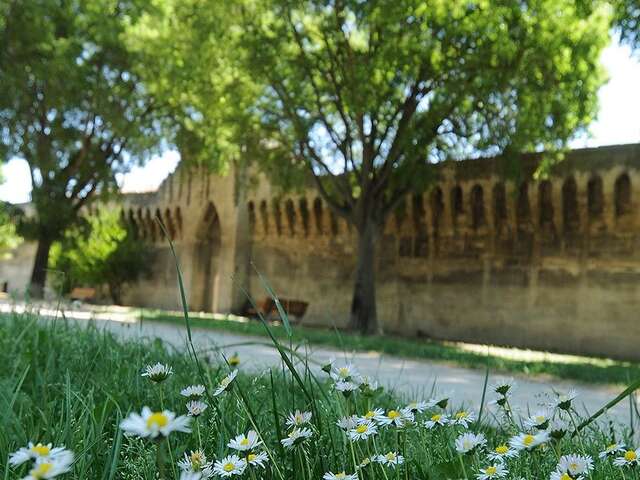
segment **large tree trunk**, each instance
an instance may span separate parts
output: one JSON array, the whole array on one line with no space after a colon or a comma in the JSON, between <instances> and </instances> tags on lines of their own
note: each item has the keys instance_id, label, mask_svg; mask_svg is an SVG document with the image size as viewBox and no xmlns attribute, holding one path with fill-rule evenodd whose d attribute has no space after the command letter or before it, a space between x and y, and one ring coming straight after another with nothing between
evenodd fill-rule
<instances>
[{"instance_id":1,"label":"large tree trunk","mask_svg":"<svg viewBox=\"0 0 640 480\"><path fill-rule=\"evenodd\" d=\"M377 226L372 219L368 219L363 227L358 230L358 251L355 282L351 309L350 324L351 328L365 334L379 333L376 304L375 285L375 247L377 239Z\"/></svg>"},{"instance_id":2,"label":"large tree trunk","mask_svg":"<svg viewBox=\"0 0 640 480\"><path fill-rule=\"evenodd\" d=\"M49 256L52 243L52 240L42 235L38 240L37 249L29 287L29 292L32 297L39 299L43 298L46 281Z\"/></svg>"}]
</instances>

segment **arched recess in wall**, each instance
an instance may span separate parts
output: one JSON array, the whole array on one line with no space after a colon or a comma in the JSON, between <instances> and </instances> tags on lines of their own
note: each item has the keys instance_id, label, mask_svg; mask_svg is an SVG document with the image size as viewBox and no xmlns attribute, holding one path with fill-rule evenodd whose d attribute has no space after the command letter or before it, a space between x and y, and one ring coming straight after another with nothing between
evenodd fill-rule
<instances>
[{"instance_id":1,"label":"arched recess in wall","mask_svg":"<svg viewBox=\"0 0 640 480\"><path fill-rule=\"evenodd\" d=\"M472 188L471 193L471 205L472 227L475 231L486 225L486 217L484 199L484 192L482 186L476 183Z\"/></svg>"},{"instance_id":2,"label":"arched recess in wall","mask_svg":"<svg viewBox=\"0 0 640 480\"><path fill-rule=\"evenodd\" d=\"M576 233L579 229L580 223L577 194L577 185L573 175L564 181L562 188L563 229L568 233Z\"/></svg>"},{"instance_id":3,"label":"arched recess in wall","mask_svg":"<svg viewBox=\"0 0 640 480\"><path fill-rule=\"evenodd\" d=\"M319 236L323 235L324 226L323 225L323 207L321 198L315 197L313 204L313 214L315 222L316 232Z\"/></svg>"},{"instance_id":4,"label":"arched recess in wall","mask_svg":"<svg viewBox=\"0 0 640 480\"><path fill-rule=\"evenodd\" d=\"M307 199L303 197L299 201L299 205L301 220L302 225L305 237L309 235L310 223L310 217Z\"/></svg>"},{"instance_id":5,"label":"arched recess in wall","mask_svg":"<svg viewBox=\"0 0 640 480\"><path fill-rule=\"evenodd\" d=\"M435 236L439 236L438 235L441 229L442 223L442 218L444 211L444 196L441 187L435 187L431 193L430 197L431 213L432 219L431 217L433 231Z\"/></svg>"},{"instance_id":6,"label":"arched recess in wall","mask_svg":"<svg viewBox=\"0 0 640 480\"><path fill-rule=\"evenodd\" d=\"M423 193L415 193L412 198L412 209L411 207L415 234L414 238L413 253L413 257L427 257L429 245L427 230L427 215L424 202Z\"/></svg>"},{"instance_id":7,"label":"arched recess in wall","mask_svg":"<svg viewBox=\"0 0 640 480\"><path fill-rule=\"evenodd\" d=\"M139 239L140 238L140 234L137 222L136 222L134 214L134 211L130 208L128 211L128 223L131 229L132 234L135 239Z\"/></svg>"},{"instance_id":8,"label":"arched recess in wall","mask_svg":"<svg viewBox=\"0 0 640 480\"><path fill-rule=\"evenodd\" d=\"M262 200L260 203L260 215L262 226L262 230L265 236L269 233L269 219L268 208L266 200Z\"/></svg>"},{"instance_id":9,"label":"arched recess in wall","mask_svg":"<svg viewBox=\"0 0 640 480\"><path fill-rule=\"evenodd\" d=\"M255 205L253 201L249 201L247 205L248 222L249 230L250 234L252 235L255 233L256 219Z\"/></svg>"},{"instance_id":10,"label":"arched recess in wall","mask_svg":"<svg viewBox=\"0 0 640 480\"><path fill-rule=\"evenodd\" d=\"M145 222L143 210L140 206L137 210L136 214L136 218L139 229L140 238L143 240L147 240L148 238L148 231L147 226Z\"/></svg>"},{"instance_id":11,"label":"arched recess in wall","mask_svg":"<svg viewBox=\"0 0 640 480\"><path fill-rule=\"evenodd\" d=\"M518 226L522 229L530 225L531 221L531 208L529 198L529 187L527 182L522 182L519 187L518 191L518 195L516 203L516 217Z\"/></svg>"},{"instance_id":12,"label":"arched recess in wall","mask_svg":"<svg viewBox=\"0 0 640 480\"><path fill-rule=\"evenodd\" d=\"M553 196L552 193L552 183L548 180L544 180L539 184L538 191L539 221L540 227L552 227L554 218Z\"/></svg>"},{"instance_id":13,"label":"arched recess in wall","mask_svg":"<svg viewBox=\"0 0 640 480\"><path fill-rule=\"evenodd\" d=\"M280 203L277 199L274 199L272 207L273 211L274 221L276 229L276 232L278 236L282 235L282 212L281 208Z\"/></svg>"},{"instance_id":14,"label":"arched recess in wall","mask_svg":"<svg viewBox=\"0 0 640 480\"><path fill-rule=\"evenodd\" d=\"M587 196L589 220L594 221L602 218L604 210L604 206L603 183L601 177L596 174L589 179L587 186Z\"/></svg>"},{"instance_id":15,"label":"arched recess in wall","mask_svg":"<svg viewBox=\"0 0 640 480\"><path fill-rule=\"evenodd\" d=\"M295 236L296 228L296 213L294 204L292 199L287 199L285 203L285 213L287 220L288 232L291 237Z\"/></svg>"},{"instance_id":16,"label":"arched recess in wall","mask_svg":"<svg viewBox=\"0 0 640 480\"><path fill-rule=\"evenodd\" d=\"M156 222L152 216L149 208L146 208L145 213L145 222L148 228L149 232L149 240L154 243L158 240L157 235Z\"/></svg>"},{"instance_id":17,"label":"arched recess in wall","mask_svg":"<svg viewBox=\"0 0 640 480\"><path fill-rule=\"evenodd\" d=\"M451 189L451 205L452 221L454 226L458 226L461 217L464 213L464 207L463 192L461 186L457 185Z\"/></svg>"},{"instance_id":18,"label":"arched recess in wall","mask_svg":"<svg viewBox=\"0 0 640 480\"><path fill-rule=\"evenodd\" d=\"M164 217L165 225L168 231L170 237L172 241L176 239L176 229L171 212L170 208L166 208L165 211Z\"/></svg>"},{"instance_id":19,"label":"arched recess in wall","mask_svg":"<svg viewBox=\"0 0 640 480\"><path fill-rule=\"evenodd\" d=\"M213 202L208 202L197 228L194 255L191 305L195 308L202 311L211 311L215 309L214 300L217 296L217 288L218 264L221 246L221 233L220 222L217 210Z\"/></svg>"},{"instance_id":20,"label":"arched recess in wall","mask_svg":"<svg viewBox=\"0 0 640 480\"><path fill-rule=\"evenodd\" d=\"M331 233L334 237L335 236L339 235L340 231L339 224L337 216L333 210L329 210L330 222Z\"/></svg>"},{"instance_id":21,"label":"arched recess in wall","mask_svg":"<svg viewBox=\"0 0 640 480\"><path fill-rule=\"evenodd\" d=\"M632 198L631 195L631 181L629 175L625 173L619 175L615 182L614 191L615 212L616 218L620 218L630 213L631 213Z\"/></svg>"},{"instance_id":22,"label":"arched recess in wall","mask_svg":"<svg viewBox=\"0 0 640 480\"><path fill-rule=\"evenodd\" d=\"M498 182L493 187L492 195L493 197L493 219L496 232L500 233L504 227L508 225L508 217L506 195L506 188L504 183Z\"/></svg>"}]
</instances>

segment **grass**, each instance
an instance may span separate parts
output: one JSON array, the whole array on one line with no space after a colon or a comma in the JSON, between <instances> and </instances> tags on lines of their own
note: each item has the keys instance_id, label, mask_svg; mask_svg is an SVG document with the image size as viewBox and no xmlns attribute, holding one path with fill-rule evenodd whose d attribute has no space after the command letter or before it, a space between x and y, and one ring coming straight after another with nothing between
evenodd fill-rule
<instances>
[{"instance_id":1,"label":"grass","mask_svg":"<svg viewBox=\"0 0 640 480\"><path fill-rule=\"evenodd\" d=\"M160 478L178 478L176 460L195 448L202 448L210 459L221 459L231 452L227 445L230 439L251 429L258 430L270 457L266 468L248 468L240 479L310 480L322 478L328 472L358 472L361 480L417 480L474 478L479 469L489 465L485 452L478 448L470 454L457 455L454 440L467 429L459 425L428 430L421 423L442 410L435 407L416 415L416 421L402 428L378 426L378 433L368 440L352 441L335 425L338 418L353 414L363 414L371 408L397 409L401 401L380 389L373 391L360 388L348 396L336 391L328 377L317 379L307 370L290 371L285 366L254 376L240 374L230 389L218 397L206 396L209 407L193 426L193 433L173 433L160 443L124 436L118 426L122 418L146 405L159 411L160 405L179 414L185 413L185 399L178 394L183 385L204 383L210 393L230 369L226 364L205 364L200 374L191 356L168 350L158 342L119 343L110 335L90 326L84 328L22 315L12 315L0 322L0 463L5 470L0 478L20 478L27 473L27 466L8 469L6 460L10 453L32 441L64 445L75 452L75 463L67 477L111 480L156 479L159 471L166 472ZM546 447L524 452L506 463L511 478L547 479L557 463L559 454L580 453L597 458L598 451L613 441L612 432L600 430L592 423L575 439L568 434ZM504 442L523 429L519 419L498 417L498 423L475 422L470 424L469 430L486 436L490 449ZM311 438L292 450L285 449L279 440L287 436L286 415L296 409L312 412ZM597 462L589 478L596 480L638 479L637 469L622 470L607 460ZM174 372L164 383L155 384L140 375L143 366L158 361L172 365ZM361 469L356 468L366 457L394 451L406 459L400 467L391 468L375 462ZM615 440L631 442L630 432L623 428ZM566 412L556 411L553 415L568 418Z\"/></svg>"},{"instance_id":2,"label":"grass","mask_svg":"<svg viewBox=\"0 0 640 480\"><path fill-rule=\"evenodd\" d=\"M545 353L481 347L435 341L424 339L416 340L391 336L364 336L348 332L297 326L293 330L293 339L295 343L307 343L337 348L342 351L373 351L410 359L423 359L454 363L460 366L485 369L487 365L494 372L529 375L548 375L563 379L588 383L613 384L628 384L631 380L640 378L640 364L603 358L546 354ZM259 321L239 321L235 319L205 314L200 316L191 316L191 326L239 334L263 337L267 334ZM139 311L141 319L178 325L184 325L184 319L181 314L158 310L143 310ZM282 325L274 324L271 328L276 337L283 340L288 338L286 330Z\"/></svg>"}]
</instances>

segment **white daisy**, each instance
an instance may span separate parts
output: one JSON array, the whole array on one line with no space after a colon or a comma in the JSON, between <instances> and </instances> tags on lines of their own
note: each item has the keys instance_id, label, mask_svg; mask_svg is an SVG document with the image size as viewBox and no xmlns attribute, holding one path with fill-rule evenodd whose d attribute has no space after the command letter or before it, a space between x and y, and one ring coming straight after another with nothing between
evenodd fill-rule
<instances>
[{"instance_id":1,"label":"white daisy","mask_svg":"<svg viewBox=\"0 0 640 480\"><path fill-rule=\"evenodd\" d=\"M451 419L451 423L456 425L460 425L466 428L468 427L470 423L474 422L476 418L475 414L471 411L461 410L452 415Z\"/></svg>"},{"instance_id":2,"label":"white daisy","mask_svg":"<svg viewBox=\"0 0 640 480\"><path fill-rule=\"evenodd\" d=\"M505 379L499 379L494 382L490 387L492 391L501 396L505 397L512 392L516 385L516 384L513 378L507 378Z\"/></svg>"},{"instance_id":3,"label":"white daisy","mask_svg":"<svg viewBox=\"0 0 640 480\"><path fill-rule=\"evenodd\" d=\"M386 413L378 422L382 425L392 425L398 427L403 427L407 424L414 422L414 416L410 411L401 409L399 410L391 410Z\"/></svg>"},{"instance_id":4,"label":"white daisy","mask_svg":"<svg viewBox=\"0 0 640 480\"><path fill-rule=\"evenodd\" d=\"M196 399L203 396L205 392L205 387L202 385L191 385L181 390L180 394L185 397L191 398L192 399Z\"/></svg>"},{"instance_id":5,"label":"white daisy","mask_svg":"<svg viewBox=\"0 0 640 480\"><path fill-rule=\"evenodd\" d=\"M539 432L534 434L525 433L521 433L512 437L509 442L509 445L514 449L519 451L522 450L530 450L536 447L549 441L549 436L548 432L544 431Z\"/></svg>"},{"instance_id":6,"label":"white daisy","mask_svg":"<svg viewBox=\"0 0 640 480\"><path fill-rule=\"evenodd\" d=\"M469 453L477 449L483 448L486 444L487 440L484 434L476 434L469 432L467 432L460 435L455 441L455 447L457 452L461 454Z\"/></svg>"},{"instance_id":7,"label":"white daisy","mask_svg":"<svg viewBox=\"0 0 640 480\"><path fill-rule=\"evenodd\" d=\"M568 411L572 405L572 401L576 398L578 394L574 389L570 389L567 393L556 393L556 398L552 401L552 406L561 410Z\"/></svg>"},{"instance_id":8,"label":"white daisy","mask_svg":"<svg viewBox=\"0 0 640 480\"><path fill-rule=\"evenodd\" d=\"M306 428L301 429L296 427L289 433L287 437L281 440L282 445L287 448L292 448L302 443L306 440L311 437L313 433L310 429Z\"/></svg>"},{"instance_id":9,"label":"white daisy","mask_svg":"<svg viewBox=\"0 0 640 480\"><path fill-rule=\"evenodd\" d=\"M51 479L70 471L73 460L73 454L67 450L68 454L60 455L56 457L45 460L36 461L33 468L29 472L29 474L22 480L36 480Z\"/></svg>"},{"instance_id":10,"label":"white daisy","mask_svg":"<svg viewBox=\"0 0 640 480\"><path fill-rule=\"evenodd\" d=\"M360 421L360 417L353 415L348 417L341 417L336 423L337 426L343 430L350 430L356 427Z\"/></svg>"},{"instance_id":11,"label":"white daisy","mask_svg":"<svg viewBox=\"0 0 640 480\"><path fill-rule=\"evenodd\" d=\"M193 417L197 417L201 415L209 406L203 401L194 400L187 403L186 406L189 416Z\"/></svg>"},{"instance_id":12,"label":"white daisy","mask_svg":"<svg viewBox=\"0 0 640 480\"><path fill-rule=\"evenodd\" d=\"M500 444L495 449L488 453L488 458L493 461L504 461L509 458L513 458L519 455L519 451L504 444Z\"/></svg>"},{"instance_id":13,"label":"white daisy","mask_svg":"<svg viewBox=\"0 0 640 480\"><path fill-rule=\"evenodd\" d=\"M34 460L37 462L44 462L54 460L59 457L73 457L73 453L63 447L55 447L50 443L46 445L40 443L34 444L33 442L29 442L27 447L23 447L9 455L9 465L16 466L22 464L30 460Z\"/></svg>"},{"instance_id":14,"label":"white daisy","mask_svg":"<svg viewBox=\"0 0 640 480\"><path fill-rule=\"evenodd\" d=\"M487 480L503 478L508 474L508 471L504 465L500 462L480 469L479 468L479 473L475 475L478 480Z\"/></svg>"},{"instance_id":15,"label":"white daisy","mask_svg":"<svg viewBox=\"0 0 640 480\"><path fill-rule=\"evenodd\" d=\"M297 409L294 413L290 413L286 420L286 425L290 427L294 427L299 426L306 424L310 422L312 417L312 412L301 412Z\"/></svg>"},{"instance_id":16,"label":"white daisy","mask_svg":"<svg viewBox=\"0 0 640 480\"><path fill-rule=\"evenodd\" d=\"M640 448L635 450L626 450L623 455L614 459L613 464L619 467L628 467L635 466L639 464L640 456Z\"/></svg>"},{"instance_id":17,"label":"white daisy","mask_svg":"<svg viewBox=\"0 0 640 480\"><path fill-rule=\"evenodd\" d=\"M156 383L160 383L167 379L173 372L172 367L159 362L153 365L147 365L144 370L141 376L147 377L152 381Z\"/></svg>"},{"instance_id":18,"label":"white daisy","mask_svg":"<svg viewBox=\"0 0 640 480\"><path fill-rule=\"evenodd\" d=\"M551 438L558 440L562 439L567 433L569 428L568 422L560 418L552 419L547 429L547 430Z\"/></svg>"},{"instance_id":19,"label":"white daisy","mask_svg":"<svg viewBox=\"0 0 640 480\"><path fill-rule=\"evenodd\" d=\"M181 472L180 476L180 480L198 480L207 479L213 477L213 466L211 462L207 462L207 458L205 454L202 450L191 451L190 454L185 453L184 458L178 461L177 464Z\"/></svg>"},{"instance_id":20,"label":"white daisy","mask_svg":"<svg viewBox=\"0 0 640 480\"><path fill-rule=\"evenodd\" d=\"M375 408L375 409L367 411L362 417L359 418L362 420L370 420L375 422L380 423L385 416L385 413L383 409L379 408Z\"/></svg>"},{"instance_id":21,"label":"white daisy","mask_svg":"<svg viewBox=\"0 0 640 480\"><path fill-rule=\"evenodd\" d=\"M212 395L218 396L230 389L234 380L238 373L237 369L232 371L220 381L218 386Z\"/></svg>"},{"instance_id":22,"label":"white daisy","mask_svg":"<svg viewBox=\"0 0 640 480\"><path fill-rule=\"evenodd\" d=\"M246 435L242 434L237 436L229 442L227 446L232 449L243 452L253 450L262 443L256 431L250 430Z\"/></svg>"},{"instance_id":23,"label":"white daisy","mask_svg":"<svg viewBox=\"0 0 640 480\"><path fill-rule=\"evenodd\" d=\"M429 419L424 422L425 428L432 429L439 426L443 426L447 425L450 421L449 417L445 414L434 414Z\"/></svg>"},{"instance_id":24,"label":"white daisy","mask_svg":"<svg viewBox=\"0 0 640 480\"><path fill-rule=\"evenodd\" d=\"M356 441L361 440L365 440L377 433L377 427L373 422L369 420L365 420L360 422L354 429L349 430L348 434L350 439Z\"/></svg>"},{"instance_id":25,"label":"white daisy","mask_svg":"<svg viewBox=\"0 0 640 480\"><path fill-rule=\"evenodd\" d=\"M410 403L404 408L412 412L413 414L422 413L428 408L427 402L423 401L415 401Z\"/></svg>"},{"instance_id":26,"label":"white daisy","mask_svg":"<svg viewBox=\"0 0 640 480\"><path fill-rule=\"evenodd\" d=\"M345 394L348 394L358 389L360 387L356 383L348 381L337 381L334 385L335 390L341 392Z\"/></svg>"},{"instance_id":27,"label":"white daisy","mask_svg":"<svg viewBox=\"0 0 640 480\"><path fill-rule=\"evenodd\" d=\"M258 453L249 453L246 458L247 463L251 466L265 468L266 464L268 461L268 454L265 452Z\"/></svg>"},{"instance_id":28,"label":"white daisy","mask_svg":"<svg viewBox=\"0 0 640 480\"><path fill-rule=\"evenodd\" d=\"M589 473L593 468L593 459L589 456L571 454L569 455L562 456L559 460L556 470L559 474L568 473L573 479L580 478Z\"/></svg>"},{"instance_id":29,"label":"white daisy","mask_svg":"<svg viewBox=\"0 0 640 480\"><path fill-rule=\"evenodd\" d=\"M188 433L191 431L189 427L190 418L186 416L180 416L176 417L175 413L166 410L161 412L153 412L147 407L143 407L141 414L133 412L125 419L120 423L120 427L126 434L133 435L143 438L150 438L154 439L160 436L167 437L173 431Z\"/></svg>"},{"instance_id":30,"label":"white daisy","mask_svg":"<svg viewBox=\"0 0 640 480\"><path fill-rule=\"evenodd\" d=\"M239 476L243 474L247 466L247 462L236 455L230 455L220 460L215 462L213 469L214 473L222 477L230 477L235 475Z\"/></svg>"},{"instance_id":31,"label":"white daisy","mask_svg":"<svg viewBox=\"0 0 640 480\"><path fill-rule=\"evenodd\" d=\"M446 409L450 399L452 393L443 393L431 398L427 403L427 407L430 408L437 407L442 409Z\"/></svg>"},{"instance_id":32,"label":"white daisy","mask_svg":"<svg viewBox=\"0 0 640 480\"><path fill-rule=\"evenodd\" d=\"M361 382L361 377L359 373L353 365L349 364L341 367L333 367L330 373L331 378L336 382L349 382L354 383L359 385Z\"/></svg>"},{"instance_id":33,"label":"white daisy","mask_svg":"<svg viewBox=\"0 0 640 480\"><path fill-rule=\"evenodd\" d=\"M346 474L343 470L342 472L336 473L328 472L323 475L323 480L358 480L358 478L357 474Z\"/></svg>"},{"instance_id":34,"label":"white daisy","mask_svg":"<svg viewBox=\"0 0 640 480\"><path fill-rule=\"evenodd\" d=\"M528 429L534 429L544 430L548 428L553 412L548 409L541 409L536 412L532 415L524 420L523 425Z\"/></svg>"},{"instance_id":35,"label":"white daisy","mask_svg":"<svg viewBox=\"0 0 640 480\"><path fill-rule=\"evenodd\" d=\"M614 443L607 446L604 450L599 453L599 458L602 459L609 456L614 456L625 451L625 444L621 443Z\"/></svg>"},{"instance_id":36,"label":"white daisy","mask_svg":"<svg viewBox=\"0 0 640 480\"><path fill-rule=\"evenodd\" d=\"M374 461L379 463L393 468L404 463L404 457L395 452L390 452L383 455L378 455L374 457Z\"/></svg>"}]
</instances>

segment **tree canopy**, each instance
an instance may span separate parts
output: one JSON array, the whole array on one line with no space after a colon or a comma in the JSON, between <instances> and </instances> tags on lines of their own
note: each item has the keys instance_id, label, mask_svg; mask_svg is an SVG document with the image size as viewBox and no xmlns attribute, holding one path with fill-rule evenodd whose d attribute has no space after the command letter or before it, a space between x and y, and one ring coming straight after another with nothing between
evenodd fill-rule
<instances>
[{"instance_id":1,"label":"tree canopy","mask_svg":"<svg viewBox=\"0 0 640 480\"><path fill-rule=\"evenodd\" d=\"M120 304L122 291L126 284L134 282L150 270L152 255L148 246L138 240L132 232L123 225L118 213L114 210L103 208L97 214L88 216L84 222L67 230L63 238L53 246L50 264L52 269L64 273L57 278L59 291L65 293L78 286L107 287L112 301L116 304Z\"/></svg>"},{"instance_id":2,"label":"tree canopy","mask_svg":"<svg viewBox=\"0 0 640 480\"><path fill-rule=\"evenodd\" d=\"M426 188L431 164L451 158L539 150L559 150L595 117L598 90L605 79L598 59L608 40L609 16L602 3L588 9L573 0L541 0L536 2L383 0L367 1L351 0L329 1L250 0L222 3L212 0L173 2L171 20L160 27L150 21L138 32L142 49L151 59L158 43L171 50L169 62L160 66L155 84L171 84L177 69L189 80L164 90L189 113L193 133L204 127L209 142L226 141L257 152L249 156L240 147L236 153L257 163L275 179L310 176L327 203L357 228L359 241L351 325L362 330L376 330L375 289L375 239L386 218L409 192ZM215 126L224 125L220 138Z\"/></svg>"},{"instance_id":3,"label":"tree canopy","mask_svg":"<svg viewBox=\"0 0 640 480\"><path fill-rule=\"evenodd\" d=\"M161 114L139 77L140 58L126 47L125 31L152 5L145 0L105 0L85 1L28 0L16 2L5 2L0 10L0 106L0 158L4 161L15 156L27 160L30 169L35 217L25 224L24 234L39 241L32 278L35 295L39 294L44 286L48 253L52 242L62 237L67 229L78 221L80 210L98 197L104 197L116 189L116 173L126 171L132 163L141 161L161 143Z\"/></svg>"}]
</instances>

